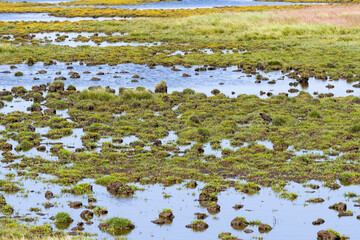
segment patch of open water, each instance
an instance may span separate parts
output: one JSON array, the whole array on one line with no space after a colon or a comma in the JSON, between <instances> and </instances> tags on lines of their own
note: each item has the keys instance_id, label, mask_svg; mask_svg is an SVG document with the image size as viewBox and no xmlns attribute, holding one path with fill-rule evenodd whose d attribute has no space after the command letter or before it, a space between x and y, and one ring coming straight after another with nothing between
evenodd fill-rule
<instances>
[{"instance_id":1,"label":"patch of open water","mask_svg":"<svg viewBox=\"0 0 360 240\"><path fill-rule=\"evenodd\" d=\"M59 62L55 65L48 66L44 66L40 63L30 67L24 64L16 65L17 69L10 69L10 65L0 65L0 88L10 88L13 86L23 86L29 89L34 85L51 82L57 77L62 76L66 78L65 85L74 85L79 89L83 89L92 86L109 86L117 90L120 87L135 88L141 86L153 90L158 83L162 80L167 81L168 92L179 91L189 88L201 93L211 95L212 89L219 89L221 93L234 97L240 94L256 95L260 96L260 91L269 92L275 95L284 92L289 94L289 96L295 96L299 93L289 93L288 90L292 88L301 91L306 91L313 95L314 92L323 93L331 93L337 96L360 95L360 89L352 87L355 83L348 83L344 80L333 81L331 80L317 80L312 77L306 85L289 86L289 82L296 82L292 79L289 79L279 71L266 73L259 71L262 76L267 77L271 80L275 80L276 84L268 84L266 80L256 84L256 75L249 76L241 72L238 72L236 67L229 67L226 69L219 68L215 70L195 72L196 66L189 68L179 66L175 67L181 71L172 71L170 67L156 66L156 69L149 69L146 65L127 64L123 64L115 66L102 65L96 66L88 66L75 63L68 65ZM78 72L81 78L75 79L69 78L69 72ZM23 72L23 76L18 77L14 76L14 72ZM326 88L329 83L335 86L331 89ZM39 74L39 70L45 70L47 74ZM133 75L138 74L140 78L134 80ZM94 77L101 79L97 81L92 81ZM354 91L351 93L347 93L348 88ZM191 77L183 77L183 74L187 74ZM10 74L5 72L10 70ZM97 75L100 73L105 73L102 75ZM266 97L265 94L260 97ZM38 80L31 80L35 78Z\"/></svg>"},{"instance_id":2,"label":"patch of open water","mask_svg":"<svg viewBox=\"0 0 360 240\"><path fill-rule=\"evenodd\" d=\"M67 21L73 22L85 20L91 21L90 20L102 21L107 20L121 20L128 19L130 18L114 17L100 17L96 18L88 17L75 17L71 18L65 17L59 17L51 16L47 13L0 13L0 21L8 22L21 21L30 21L45 22L58 21L62 22Z\"/></svg>"},{"instance_id":3,"label":"patch of open water","mask_svg":"<svg viewBox=\"0 0 360 240\"><path fill-rule=\"evenodd\" d=\"M265 2L249 0L181 0L179 1L162 1L136 5L129 5L95 6L98 7L125 8L128 9L185 9L206 8L223 7L244 6L242 7L249 6L261 6L266 5L270 6L277 5L290 5L309 4L307 3L303 3L277 2ZM93 6L86 6L89 7L95 7Z\"/></svg>"},{"instance_id":4,"label":"patch of open water","mask_svg":"<svg viewBox=\"0 0 360 240\"><path fill-rule=\"evenodd\" d=\"M179 185L164 187L158 184L150 185L130 184L145 190L136 192L133 198L117 198L109 194L104 187L94 184L94 180L84 180L80 183L88 183L93 185L94 197L98 200L94 205L106 208L110 212L105 216L94 216L91 225L84 225L85 231L97 234L97 238L110 238L108 234L102 232L96 227L99 223L109 217L125 217L131 220L137 227L125 237L129 239L216 239L219 232L229 232L242 239L252 239L261 235L265 239L292 239L297 240L314 239L317 231L330 228L339 231L355 240L358 235L356 215L360 214L360 209L354 206L353 200L345 197L345 193L360 191L360 186L344 186L338 190L333 191L323 187L313 192L297 183L291 183L286 187L288 191L296 193L300 196L294 201L283 200L269 188L264 188L257 194L250 196L232 189L228 189L218 195L218 203L221 207L220 213L208 217L204 221L209 224L209 228L203 232L195 232L184 227L195 219L194 213L199 212L207 213L206 208L201 207L196 200L199 195L204 184L200 183L196 189L187 189ZM4 194L7 202L13 206L17 214L21 216L27 214L27 217L37 218L36 223L27 223L38 225L49 223L55 227L49 218L61 211L68 212L74 220L68 229L76 226L77 222L82 221L79 214L87 208L73 209L68 206L70 201L81 201L84 206L88 205L86 196L77 196L61 193L62 187L52 184L44 184L39 180L21 180L23 186L26 190L27 196L22 193L12 194ZM255 227L247 227L255 231L251 234L247 234L242 231L233 229L230 225L231 220L239 215L249 220L259 220L270 225L274 229L268 233L260 234ZM161 226L156 225L150 222L156 219L163 208L171 208L175 216L172 224ZM346 203L349 209L354 212L354 216L338 218L336 211L328 209L328 206L341 201ZM315 204L304 204L307 199L321 197L325 199L325 203ZM312 222L318 218L325 218L325 224L313 227ZM57 197L50 200L45 199L44 194L49 189ZM28 210L32 207L39 207L44 216L39 216L35 213ZM46 202L52 203L56 206L47 209L42 205ZM245 207L237 211L231 207L237 204L241 204ZM1 168L1 175L13 171ZM320 182L311 181L310 183L321 185ZM165 193L172 197L164 198Z\"/></svg>"}]
</instances>

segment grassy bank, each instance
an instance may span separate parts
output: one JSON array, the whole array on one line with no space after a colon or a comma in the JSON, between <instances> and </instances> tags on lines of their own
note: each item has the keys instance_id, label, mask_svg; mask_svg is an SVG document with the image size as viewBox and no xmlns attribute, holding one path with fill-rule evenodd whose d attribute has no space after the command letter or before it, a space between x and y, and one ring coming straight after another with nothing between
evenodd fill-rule
<instances>
[{"instance_id":1,"label":"grassy bank","mask_svg":"<svg viewBox=\"0 0 360 240\"><path fill-rule=\"evenodd\" d=\"M34 226L29 226L23 225L12 219L8 218L2 218L0 222L0 239L5 240L16 240L14 239L21 240L31 239L34 240L85 240L90 238L82 237L75 237L69 236L62 232L58 231L54 231L50 225Z\"/></svg>"},{"instance_id":2,"label":"grassy bank","mask_svg":"<svg viewBox=\"0 0 360 240\"><path fill-rule=\"evenodd\" d=\"M301 8L306 7L301 5L291 6L256 6L234 7L205 8L191 9L145 9L141 10L137 9L108 8L84 7L54 7L32 6L28 6L26 5L21 7L15 6L11 3L0 3L0 13L48 13L54 16L61 17L135 17L177 17L175 18L216 13L237 12L258 11Z\"/></svg>"},{"instance_id":3,"label":"grassy bank","mask_svg":"<svg viewBox=\"0 0 360 240\"><path fill-rule=\"evenodd\" d=\"M26 35L37 32L49 32L54 31L77 32L85 31L113 33L118 31L129 35L101 37L94 37L96 41L101 42L105 41L112 42L122 41L143 42L161 42L169 44L150 47L141 46L135 47L110 47L106 48L92 47L79 47L75 48L55 46L26 45L15 47L7 45L1 45L0 63L19 63L31 57L38 61L47 61L54 59L61 61L79 61L116 64L130 62L142 64L183 65L197 65L206 64L218 66L236 65L240 64L247 68L259 67L269 70L283 70L298 69L298 73L323 79L329 76L334 79L344 78L350 81L359 80L357 74L360 70L360 64L357 60L360 52L360 34L359 18L357 13L360 9L359 4L350 6L320 6L303 9L259 12L231 12L220 14L208 14L174 19L148 18L135 19L127 21L106 21L102 22L92 21L48 23L0 23L0 32L4 34L11 34L18 35L17 43L27 41ZM240 49L239 53L222 54L220 50L234 48ZM217 54L207 54L195 50L204 48L216 50ZM189 53L185 55L172 55L177 49Z\"/></svg>"}]
</instances>

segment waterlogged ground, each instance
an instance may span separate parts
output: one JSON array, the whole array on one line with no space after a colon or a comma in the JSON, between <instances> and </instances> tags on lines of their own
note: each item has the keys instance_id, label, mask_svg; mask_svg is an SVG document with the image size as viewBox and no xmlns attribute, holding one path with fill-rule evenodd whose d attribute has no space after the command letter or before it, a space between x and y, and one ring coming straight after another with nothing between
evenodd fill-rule
<instances>
[{"instance_id":1,"label":"waterlogged ground","mask_svg":"<svg viewBox=\"0 0 360 240\"><path fill-rule=\"evenodd\" d=\"M130 9L185 9L206 8L220 7L243 6L251 6L274 5L292 5L300 3L280 2L263 2L248 0L183 0L179 1L165 1L155 2L144 4L134 5L130 5L110 6L113 7L123 8Z\"/></svg>"},{"instance_id":2,"label":"waterlogged ground","mask_svg":"<svg viewBox=\"0 0 360 240\"><path fill-rule=\"evenodd\" d=\"M314 239L319 230L332 228L356 240L359 209L359 188L356 184L360 179L357 156L359 128L355 120L360 109L357 97L315 99L308 94L302 93L294 99L281 96L264 99L242 95L232 99L217 93L211 98L188 89L172 94L159 93L154 94L144 89L106 89L100 88L80 92L58 80L48 85L38 85L26 90L22 87L16 87L0 92L4 106L0 109L2 129L2 148L1 174L8 184L0 181L1 192L14 211L8 216L30 225L49 224L57 229L51 217L61 211L68 212L75 221L64 229L69 232L80 222L86 222L83 230L100 238L112 237L96 227L107 218L117 216L129 218L137 227L126 237L130 239L149 238L159 239L176 238L215 239L220 232L229 232L242 239L252 239L259 236L269 239L289 238L296 239ZM208 213L208 217L204 220L210 227L204 231L196 232L184 227L195 219L195 212ZM164 208L170 208L176 217L170 225L161 226L151 223ZM80 213L87 209L94 212L96 206L107 209L108 213L87 221L81 220ZM255 224L237 230L231 227L230 222L237 216L244 217ZM121 192L115 196L105 187L116 182L125 186L132 186L133 191ZM341 202L347 203L347 211L330 210L329 206ZM269 233L260 233L258 229L260 222L273 227ZM69 202L79 201L84 205L78 209L69 208ZM319 218L325 219L325 223L317 227L311 223ZM46 199L44 193L49 190L56 198ZM352 116L346 116L335 109L345 109ZM198 186L187 184L190 179L196 179ZM302 126L297 132L290 133L295 126ZM89 203L87 198L95 198L96 202ZM240 204L238 211L232 207ZM88 190L87 184L92 185L92 190ZM211 206L218 206L214 212Z\"/></svg>"},{"instance_id":3,"label":"waterlogged ground","mask_svg":"<svg viewBox=\"0 0 360 240\"><path fill-rule=\"evenodd\" d=\"M0 210L1 226L16 227L12 220L24 224L41 237L44 232L31 226L50 225L54 231L61 230L74 235L86 232L89 237L100 239L113 239L113 236L100 230L97 226L113 216L130 219L136 228L124 236L129 239L217 239L219 233L226 232L240 239L316 239L318 231L332 229L357 240L360 215L359 119L360 115L360 86L356 72L357 65L333 53L319 65L304 60L306 68L297 68L297 60L305 54L306 37L284 29L283 34L298 36L290 41L273 33L272 21L249 13L240 21L236 30L227 28L232 19L224 20L217 26L218 21L204 16L193 20L201 25L193 27L194 23L170 20L165 18L158 23L144 19L126 21L122 18L89 18L91 12L84 14L78 7L77 12L62 16L86 16L72 18L56 17L43 13L0 13L0 21L58 21L62 23L6 23L2 28L0 51L20 65L0 65ZM285 5L293 3L260 2L239 0L229 1L184 0L127 6L111 6L130 9L167 9L158 11L138 12L133 16L170 16L176 12L169 9L188 9L234 6ZM197 231L184 227L196 220L195 212L209 215L204 220L209 228ZM171 209L175 217L171 223L160 226L150 221L157 220L162 209ZM54 216L60 212L68 212L74 221L65 227L55 224ZM294 53L295 63L287 65L284 53L277 55L275 51L291 52L291 46L300 49L301 54ZM246 62L247 57L255 55L258 46L266 55L274 53L268 60ZM85 61L68 63L52 61L54 55L40 56L52 51L70 61L80 59ZM237 217L244 217L250 225L234 228L230 223ZM270 31L250 28L255 23L272 27ZM92 219L84 219L79 215L86 210L94 214ZM76 209L68 205L76 200L83 205ZM116 16L117 9L104 15L98 13L94 16ZM99 22L77 22L82 20L120 20ZM187 34L174 34L188 25ZM334 204L342 205L342 209L334 210L328 207ZM51 191L55 198L45 198L45 191ZM237 39L223 42L227 37L237 35ZM187 16L191 10L181 10L181 16ZM327 48L347 50L341 46L332 48L326 43ZM313 222L319 218L325 220L318 225ZM269 231L261 232L261 226L267 226ZM204 8L193 14L204 14ZM335 38L325 34L325 40ZM247 44L253 39L257 39L257 43ZM241 36L244 28L250 31ZM324 65L328 70L315 68ZM138 61L147 65L131 64ZM340 29L326 32L344 32ZM348 34L357 35L356 29ZM264 46L263 39L270 38ZM211 66L198 64L215 63ZM257 55L260 60L265 55ZM134 22L137 27L129 26Z\"/></svg>"},{"instance_id":4,"label":"waterlogged ground","mask_svg":"<svg viewBox=\"0 0 360 240\"><path fill-rule=\"evenodd\" d=\"M110 7L115 7L133 9L184 9L205 8L221 7L230 6L250 6L273 5L287 5L300 4L298 3L274 2L261 2L249 0L182 0L180 1L162 1L149 3L145 4L129 5L107 6ZM26 2L50 3L54 3L69 2L70 5L72 1L64 0L31 0ZM7 2L22 2L17 0L10 0Z\"/></svg>"},{"instance_id":5,"label":"waterlogged ground","mask_svg":"<svg viewBox=\"0 0 360 240\"><path fill-rule=\"evenodd\" d=\"M156 66L154 70L144 65L126 64L114 66L103 65L97 66L88 66L77 63L73 63L69 65L60 62L55 65L45 66L41 63L29 66L25 64L17 65L12 70L10 65L4 65L0 66L0 87L4 88L8 88L12 86L24 86L29 89L35 84L42 84L54 81L55 78L63 77L67 79L63 82L67 85L74 85L81 89L91 86L109 86L113 88L124 87L134 88L141 86L150 89L154 89L157 83L164 79L167 83L169 92L180 91L190 88L196 91L210 95L213 89L217 89L228 96L236 96L240 94L256 95L260 96L260 92L263 91L262 97L267 97L267 92L276 95L280 93L286 93L290 96L294 96L298 95L299 91L305 91L312 94L330 93L337 97L342 96L359 95L360 89L352 86L356 83L349 83L344 80L333 81L329 80L319 80L312 78L306 83L300 84L284 75L279 71L266 73L261 71L257 72L262 76L269 79L256 84L257 75L249 75L241 71L236 67L220 68L214 70L202 71L194 71L201 66L196 66L188 68L181 66L170 67ZM71 72L77 72L81 78L70 78ZM14 76L16 72L22 72L24 76ZM133 78L136 74L140 78ZM289 86L293 83L297 86ZM187 74L185 78L183 74Z\"/></svg>"},{"instance_id":6,"label":"waterlogged ground","mask_svg":"<svg viewBox=\"0 0 360 240\"><path fill-rule=\"evenodd\" d=\"M100 17L96 18L92 17L73 17L69 18L65 17L60 17L50 16L49 14L45 13L0 13L0 21L8 22L23 21L29 21L46 22L57 21L61 22L66 21L75 22L85 20L95 20L99 21L108 20L122 20L126 18L118 17Z\"/></svg>"},{"instance_id":7,"label":"waterlogged ground","mask_svg":"<svg viewBox=\"0 0 360 240\"><path fill-rule=\"evenodd\" d=\"M316 232L324 228L341 229L341 232L352 239L356 239L358 233L357 228L358 220L354 217L338 217L336 211L328 209L328 206L341 201L347 204L349 209L353 211L355 215L360 213L359 207L354 207L353 199L343 196L348 192L359 192L359 186L347 186L335 191L324 187L314 191L309 188L304 188L301 184L291 183L285 188L300 195L297 200L291 201L282 199L269 188L264 188L257 194L250 196L230 189L220 193L218 203L221 207L221 211L217 214L210 214L204 221L210 226L206 231L196 232L184 227L196 218L195 212L207 213L206 208L200 206L197 199L204 184L200 183L196 189L187 189L183 184L166 187L158 184L152 185L134 185L144 190L139 191L131 198L117 198L108 193L105 187L94 184L92 180L85 180L80 183L88 183L93 185L93 195L98 201L92 205L104 207L110 212L103 216L95 216L89 224L85 224L85 231L96 235L95 238L109 238L110 236L100 231L97 226L102 220L111 217L121 216L132 220L136 227L131 233L126 235L126 239L182 239L186 238L207 239L216 239L219 232L231 232L233 236L243 239L252 239L256 237L263 237L263 239L286 239L290 238L295 240L310 239L315 239ZM20 221L25 221L35 220L27 224L34 225L50 224L55 228L50 217L61 211L67 211L75 221L68 228L76 227L77 222L85 222L80 217L80 213L88 208L88 201L86 196L75 196L71 194L65 194L60 191L62 187L52 184L45 184L35 180L21 180L25 193L5 194L6 199L14 208L16 215L20 216ZM267 233L260 234L256 226L245 228L252 229L253 233L248 234L241 230L236 230L230 226L230 222L239 215L249 220L259 220L270 225L274 229ZM152 223L164 208L171 208L175 217L170 225L158 226ZM326 202L318 204L311 204L304 202L310 198L326 196ZM79 201L85 206L78 209L69 208L69 202ZM58 196L50 200L45 199L44 194L48 189ZM320 217L326 221L322 226L315 226L311 223ZM242 209L236 210L231 207L238 204L244 205ZM47 209L42 205L50 202L55 206ZM40 208L40 213L30 212L29 208ZM8 173L9 171L2 169L1 173ZM313 181L310 183L322 185L321 183ZM48 175L41 178L50 179ZM171 197L165 198L165 193Z\"/></svg>"}]
</instances>

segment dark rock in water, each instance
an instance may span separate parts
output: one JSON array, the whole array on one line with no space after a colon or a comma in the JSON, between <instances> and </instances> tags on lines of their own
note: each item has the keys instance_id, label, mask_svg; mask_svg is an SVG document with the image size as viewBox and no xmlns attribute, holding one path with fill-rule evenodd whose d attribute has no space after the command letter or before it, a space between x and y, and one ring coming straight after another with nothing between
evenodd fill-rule
<instances>
[{"instance_id":1,"label":"dark rock in water","mask_svg":"<svg viewBox=\"0 0 360 240\"><path fill-rule=\"evenodd\" d=\"M184 227L189 228L191 228L197 231L203 231L207 229L209 227L208 224L202 221L198 221L192 224L189 224Z\"/></svg>"},{"instance_id":2,"label":"dark rock in water","mask_svg":"<svg viewBox=\"0 0 360 240\"><path fill-rule=\"evenodd\" d=\"M175 216L174 216L172 211L164 211L159 214L159 218L172 220Z\"/></svg>"},{"instance_id":3,"label":"dark rock in water","mask_svg":"<svg viewBox=\"0 0 360 240\"><path fill-rule=\"evenodd\" d=\"M74 201L76 202L72 202L69 204L70 208L74 208L77 209L82 207L82 203L79 201Z\"/></svg>"},{"instance_id":4,"label":"dark rock in water","mask_svg":"<svg viewBox=\"0 0 360 240\"><path fill-rule=\"evenodd\" d=\"M34 105L36 104L33 105L29 108L27 109L30 110L32 112L41 111L42 109L40 105Z\"/></svg>"},{"instance_id":5,"label":"dark rock in water","mask_svg":"<svg viewBox=\"0 0 360 240\"><path fill-rule=\"evenodd\" d=\"M168 211L162 211L159 215L159 219L152 221L154 224L162 225L164 224L168 224L172 223L174 216L171 210L166 210Z\"/></svg>"},{"instance_id":6,"label":"dark rock in water","mask_svg":"<svg viewBox=\"0 0 360 240\"><path fill-rule=\"evenodd\" d=\"M191 75L186 73L184 73L183 72L182 77L191 77Z\"/></svg>"},{"instance_id":7,"label":"dark rock in water","mask_svg":"<svg viewBox=\"0 0 360 240\"><path fill-rule=\"evenodd\" d=\"M160 83L155 86L155 93L167 93L167 85L165 81L161 81Z\"/></svg>"},{"instance_id":8,"label":"dark rock in water","mask_svg":"<svg viewBox=\"0 0 360 240\"><path fill-rule=\"evenodd\" d=\"M50 199L54 197L52 192L50 191L46 191L45 193L45 197L46 199Z\"/></svg>"},{"instance_id":9,"label":"dark rock in water","mask_svg":"<svg viewBox=\"0 0 360 240\"><path fill-rule=\"evenodd\" d=\"M66 80L66 78L62 76L58 77L55 77L54 80L57 81L62 81Z\"/></svg>"},{"instance_id":10,"label":"dark rock in water","mask_svg":"<svg viewBox=\"0 0 360 240\"><path fill-rule=\"evenodd\" d=\"M153 146L161 146L162 144L161 140L155 140L153 144Z\"/></svg>"},{"instance_id":11,"label":"dark rock in water","mask_svg":"<svg viewBox=\"0 0 360 240\"><path fill-rule=\"evenodd\" d=\"M196 181L192 180L187 183L186 184L187 189L188 188L195 189L197 186L198 185Z\"/></svg>"},{"instance_id":12,"label":"dark rock in water","mask_svg":"<svg viewBox=\"0 0 360 240\"><path fill-rule=\"evenodd\" d=\"M80 217L85 220L88 221L88 220L93 218L94 213L93 212L88 210L83 210L85 211L81 212Z\"/></svg>"},{"instance_id":13,"label":"dark rock in water","mask_svg":"<svg viewBox=\"0 0 360 240\"><path fill-rule=\"evenodd\" d=\"M207 207L208 212L211 214L216 214L220 212L220 205L216 204L211 204L211 205Z\"/></svg>"},{"instance_id":14,"label":"dark rock in water","mask_svg":"<svg viewBox=\"0 0 360 240\"><path fill-rule=\"evenodd\" d=\"M198 217L197 218L198 220L202 220L208 217L208 215L204 213L197 213L193 214Z\"/></svg>"},{"instance_id":15,"label":"dark rock in water","mask_svg":"<svg viewBox=\"0 0 360 240\"><path fill-rule=\"evenodd\" d=\"M71 72L69 73L70 77L70 78L75 79L80 78L80 75L76 72Z\"/></svg>"},{"instance_id":16,"label":"dark rock in water","mask_svg":"<svg viewBox=\"0 0 360 240\"><path fill-rule=\"evenodd\" d=\"M78 226L72 228L71 231L83 231L84 229L84 227L78 225Z\"/></svg>"},{"instance_id":17,"label":"dark rock in water","mask_svg":"<svg viewBox=\"0 0 360 240\"><path fill-rule=\"evenodd\" d=\"M214 89L210 92L214 95L216 95L220 94L220 90L216 89Z\"/></svg>"},{"instance_id":18,"label":"dark rock in water","mask_svg":"<svg viewBox=\"0 0 360 240\"><path fill-rule=\"evenodd\" d=\"M271 122L272 120L273 119L264 113L260 113L261 118L266 121Z\"/></svg>"},{"instance_id":19,"label":"dark rock in water","mask_svg":"<svg viewBox=\"0 0 360 240\"><path fill-rule=\"evenodd\" d=\"M44 206L47 210L48 209L55 206L54 204L47 202L49 203L45 203Z\"/></svg>"},{"instance_id":20,"label":"dark rock in water","mask_svg":"<svg viewBox=\"0 0 360 240\"><path fill-rule=\"evenodd\" d=\"M212 202L216 202L218 199L216 195L213 195L206 192L201 192L199 196L199 199L197 200L201 201Z\"/></svg>"},{"instance_id":21,"label":"dark rock in water","mask_svg":"<svg viewBox=\"0 0 360 240\"><path fill-rule=\"evenodd\" d=\"M235 218L231 221L231 226L236 229L243 229L249 225L249 221L248 223L245 218L239 217Z\"/></svg>"},{"instance_id":22,"label":"dark rock in water","mask_svg":"<svg viewBox=\"0 0 360 240\"><path fill-rule=\"evenodd\" d=\"M353 213L351 212L339 212L338 217L353 216Z\"/></svg>"},{"instance_id":23,"label":"dark rock in water","mask_svg":"<svg viewBox=\"0 0 360 240\"><path fill-rule=\"evenodd\" d=\"M64 83L61 81L56 81L49 85L49 87L48 91L51 92L59 92L64 91Z\"/></svg>"},{"instance_id":24,"label":"dark rock in water","mask_svg":"<svg viewBox=\"0 0 360 240\"><path fill-rule=\"evenodd\" d=\"M347 205L345 203L339 202L341 203L332 204L334 205L329 206L329 209L331 209L341 212L343 212L347 210Z\"/></svg>"},{"instance_id":25,"label":"dark rock in water","mask_svg":"<svg viewBox=\"0 0 360 240\"><path fill-rule=\"evenodd\" d=\"M96 207L96 206L91 204L86 206L85 207L85 208L90 209L95 209Z\"/></svg>"},{"instance_id":26,"label":"dark rock in water","mask_svg":"<svg viewBox=\"0 0 360 240\"><path fill-rule=\"evenodd\" d=\"M126 196L124 197L130 196L134 194L134 191L129 186L125 185L124 185L120 182L112 182L114 183L109 183L107 187L107 191L112 194L116 196Z\"/></svg>"},{"instance_id":27,"label":"dark rock in water","mask_svg":"<svg viewBox=\"0 0 360 240\"><path fill-rule=\"evenodd\" d=\"M272 230L272 227L267 224L259 224L258 226L258 230L260 233L264 233L268 232Z\"/></svg>"},{"instance_id":28,"label":"dark rock in water","mask_svg":"<svg viewBox=\"0 0 360 240\"><path fill-rule=\"evenodd\" d=\"M234 205L233 208L237 210L238 210L244 207L244 205Z\"/></svg>"},{"instance_id":29,"label":"dark rock in water","mask_svg":"<svg viewBox=\"0 0 360 240\"><path fill-rule=\"evenodd\" d=\"M182 71L174 66L170 69L173 71Z\"/></svg>"},{"instance_id":30,"label":"dark rock in water","mask_svg":"<svg viewBox=\"0 0 360 240\"><path fill-rule=\"evenodd\" d=\"M75 86L71 85L69 85L66 90L69 91L76 91L76 90Z\"/></svg>"},{"instance_id":31,"label":"dark rock in water","mask_svg":"<svg viewBox=\"0 0 360 240\"><path fill-rule=\"evenodd\" d=\"M316 198L312 199L306 200L306 202L315 203L321 203L325 201L324 199L320 198Z\"/></svg>"},{"instance_id":32,"label":"dark rock in water","mask_svg":"<svg viewBox=\"0 0 360 240\"><path fill-rule=\"evenodd\" d=\"M162 225L166 223L167 222L163 219L159 219L151 221L153 223L158 225Z\"/></svg>"},{"instance_id":33,"label":"dark rock in water","mask_svg":"<svg viewBox=\"0 0 360 240\"><path fill-rule=\"evenodd\" d=\"M41 152L42 152L46 151L46 147L44 146L41 146L37 147L37 150Z\"/></svg>"},{"instance_id":34,"label":"dark rock in water","mask_svg":"<svg viewBox=\"0 0 360 240\"><path fill-rule=\"evenodd\" d=\"M7 203L6 202L5 198L1 193L0 196L0 208L4 207Z\"/></svg>"},{"instance_id":35,"label":"dark rock in water","mask_svg":"<svg viewBox=\"0 0 360 240\"><path fill-rule=\"evenodd\" d=\"M102 79L95 77L93 77L92 76L91 81L100 81Z\"/></svg>"},{"instance_id":36,"label":"dark rock in water","mask_svg":"<svg viewBox=\"0 0 360 240\"><path fill-rule=\"evenodd\" d=\"M336 190L342 187L338 184L336 183L334 183L328 186L331 190Z\"/></svg>"},{"instance_id":37,"label":"dark rock in water","mask_svg":"<svg viewBox=\"0 0 360 240\"><path fill-rule=\"evenodd\" d=\"M11 151L13 148L12 144L6 142L2 144L2 150L5 151Z\"/></svg>"},{"instance_id":38,"label":"dark rock in water","mask_svg":"<svg viewBox=\"0 0 360 240\"><path fill-rule=\"evenodd\" d=\"M88 198L88 203L93 203L98 201L94 198Z\"/></svg>"},{"instance_id":39,"label":"dark rock in water","mask_svg":"<svg viewBox=\"0 0 360 240\"><path fill-rule=\"evenodd\" d=\"M35 63L33 59L31 58L30 57L27 61L27 65L29 66L33 66Z\"/></svg>"},{"instance_id":40,"label":"dark rock in water","mask_svg":"<svg viewBox=\"0 0 360 240\"><path fill-rule=\"evenodd\" d=\"M108 210L106 209L100 209L98 212L99 215L104 215L108 214Z\"/></svg>"},{"instance_id":41,"label":"dark rock in water","mask_svg":"<svg viewBox=\"0 0 360 240\"><path fill-rule=\"evenodd\" d=\"M326 222L324 221L326 220L319 218L317 220L312 222L313 225L320 225Z\"/></svg>"},{"instance_id":42,"label":"dark rock in water","mask_svg":"<svg viewBox=\"0 0 360 240\"><path fill-rule=\"evenodd\" d=\"M44 112L45 115L52 115L56 114L56 110L53 108L48 108L50 109L45 109Z\"/></svg>"},{"instance_id":43,"label":"dark rock in water","mask_svg":"<svg viewBox=\"0 0 360 240\"><path fill-rule=\"evenodd\" d=\"M244 232L248 234L253 233L253 230L249 229L245 229Z\"/></svg>"},{"instance_id":44,"label":"dark rock in water","mask_svg":"<svg viewBox=\"0 0 360 240\"><path fill-rule=\"evenodd\" d=\"M299 92L299 90L294 88L291 88L287 91L290 93L295 93Z\"/></svg>"},{"instance_id":45,"label":"dark rock in water","mask_svg":"<svg viewBox=\"0 0 360 240\"><path fill-rule=\"evenodd\" d=\"M223 232L219 234L218 237L219 239L226 240L243 240L241 239L240 239L234 236L232 236L230 232Z\"/></svg>"},{"instance_id":46,"label":"dark rock in water","mask_svg":"<svg viewBox=\"0 0 360 240\"><path fill-rule=\"evenodd\" d=\"M317 233L317 240L341 240L340 236L338 236L332 232L323 230Z\"/></svg>"}]
</instances>

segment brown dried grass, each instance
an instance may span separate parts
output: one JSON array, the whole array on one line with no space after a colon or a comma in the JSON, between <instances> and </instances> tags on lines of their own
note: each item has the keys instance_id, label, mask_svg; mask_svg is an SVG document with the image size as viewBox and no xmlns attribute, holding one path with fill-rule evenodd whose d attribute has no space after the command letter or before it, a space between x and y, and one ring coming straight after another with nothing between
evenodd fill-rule
<instances>
[{"instance_id":1,"label":"brown dried grass","mask_svg":"<svg viewBox=\"0 0 360 240\"><path fill-rule=\"evenodd\" d=\"M351 5L341 5L313 6L302 9L286 10L281 10L270 13L270 16L265 21L272 23L302 24L306 23L311 24L327 24L336 26L349 27L360 27L360 4L355 4Z\"/></svg>"}]
</instances>

